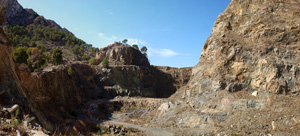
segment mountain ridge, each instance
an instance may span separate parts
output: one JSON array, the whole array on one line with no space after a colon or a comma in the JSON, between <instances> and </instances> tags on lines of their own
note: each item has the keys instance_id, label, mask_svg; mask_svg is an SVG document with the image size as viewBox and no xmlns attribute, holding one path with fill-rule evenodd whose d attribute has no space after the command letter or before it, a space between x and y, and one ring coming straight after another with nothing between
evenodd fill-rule
<instances>
[{"instance_id":1,"label":"mountain ridge","mask_svg":"<svg viewBox=\"0 0 300 136\"><path fill-rule=\"evenodd\" d=\"M61 27L56 23L52 20L45 19L45 18L41 16L32 9L26 9L21 6L18 2L17 0L1 0L0 3L0 5L6 7L6 16L5 14L6 20L5 25L9 25L16 26L16 25L25 26L29 25L35 22L36 21L42 25L60 28L61 30Z\"/></svg>"}]
</instances>

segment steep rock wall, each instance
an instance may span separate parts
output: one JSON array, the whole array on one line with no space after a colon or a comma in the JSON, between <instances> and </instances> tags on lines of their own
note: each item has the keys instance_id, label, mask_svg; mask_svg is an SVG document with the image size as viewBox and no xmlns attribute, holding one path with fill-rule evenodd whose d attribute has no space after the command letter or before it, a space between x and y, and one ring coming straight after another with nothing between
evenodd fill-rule
<instances>
[{"instance_id":1,"label":"steep rock wall","mask_svg":"<svg viewBox=\"0 0 300 136\"><path fill-rule=\"evenodd\" d=\"M191 79L186 88L175 93L168 102L163 103L150 115L156 115L146 118L151 121L166 126L175 126L181 128L197 128L190 131L183 130L184 134L191 135L211 134L230 135L236 134L249 135L271 134L280 135L297 135L299 131L297 124L300 110L296 108L300 99L299 96L300 83L299 72L300 67L299 62L300 57L299 53L300 45L300 0L232 0L225 11L219 16L214 25L211 35L205 43L201 55L200 62L193 68Z\"/></svg>"},{"instance_id":2,"label":"steep rock wall","mask_svg":"<svg viewBox=\"0 0 300 136\"><path fill-rule=\"evenodd\" d=\"M22 89L22 85L17 76L15 71L16 71L17 68L12 58L13 47L12 44L9 43L8 39L4 33L3 29L0 29L0 72L0 92L4 92L3 97L5 97L9 98L17 94L18 90Z\"/></svg>"},{"instance_id":3,"label":"steep rock wall","mask_svg":"<svg viewBox=\"0 0 300 136\"><path fill-rule=\"evenodd\" d=\"M38 119L47 130L54 131L59 124L63 124L66 119L76 119L76 117L82 113L81 109L84 104L93 99L96 99L101 94L102 88L99 81L95 75L93 69L87 65L77 64L73 64L73 65L60 68L53 72L46 72L32 73L26 68L20 68L18 75L24 86L27 91L23 93L29 103L34 107L33 112L37 114ZM73 72L70 74L67 69L71 68Z\"/></svg>"},{"instance_id":4,"label":"steep rock wall","mask_svg":"<svg viewBox=\"0 0 300 136\"><path fill-rule=\"evenodd\" d=\"M214 25L212 33L205 43L199 64L193 68L193 79L189 86L195 90L199 90L203 80L209 78L217 82L216 87L223 88L232 85L242 87L235 87L232 91L249 90L254 89L278 93L282 93L295 92L299 91L299 61L300 57L299 53L300 45L300 12L299 14L300 5L299 1L295 0L282 1L278 0L233 0L225 11L219 16Z\"/></svg>"},{"instance_id":5,"label":"steep rock wall","mask_svg":"<svg viewBox=\"0 0 300 136\"><path fill-rule=\"evenodd\" d=\"M176 82L172 84L176 87L176 91L177 90L185 86L189 81L191 77L192 71L192 67L180 68L176 68L164 66L155 66L155 68L163 72L172 76L175 81Z\"/></svg>"},{"instance_id":6,"label":"steep rock wall","mask_svg":"<svg viewBox=\"0 0 300 136\"><path fill-rule=\"evenodd\" d=\"M121 66L115 66L108 68L97 67L97 74L102 84L106 86L107 95L103 95L107 98L110 98L116 96L140 96L147 97L166 98L170 96L175 93L177 89L187 84L190 75L188 71L184 74L180 73L185 71L183 70L189 71L192 69L183 69L160 67L154 67L150 66L148 67L144 67L132 65L123 65ZM163 71L159 69L165 70Z\"/></svg>"}]
</instances>

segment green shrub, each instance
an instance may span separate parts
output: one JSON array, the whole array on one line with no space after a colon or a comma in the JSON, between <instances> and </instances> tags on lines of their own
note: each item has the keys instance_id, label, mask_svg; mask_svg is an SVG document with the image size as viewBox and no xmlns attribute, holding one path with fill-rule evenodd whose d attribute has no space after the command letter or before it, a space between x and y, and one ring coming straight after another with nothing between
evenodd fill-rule
<instances>
[{"instance_id":1,"label":"green shrub","mask_svg":"<svg viewBox=\"0 0 300 136\"><path fill-rule=\"evenodd\" d=\"M236 133L232 133L231 136L240 136L240 135Z\"/></svg>"},{"instance_id":2,"label":"green shrub","mask_svg":"<svg viewBox=\"0 0 300 136\"><path fill-rule=\"evenodd\" d=\"M144 54L147 58L147 50L148 50L146 46L143 46L141 49L142 54Z\"/></svg>"},{"instance_id":3,"label":"green shrub","mask_svg":"<svg viewBox=\"0 0 300 136\"><path fill-rule=\"evenodd\" d=\"M132 47L138 50L139 50L139 48L137 44L133 44Z\"/></svg>"},{"instance_id":4,"label":"green shrub","mask_svg":"<svg viewBox=\"0 0 300 136\"><path fill-rule=\"evenodd\" d=\"M102 65L104 68L108 68L109 66L109 62L107 58L104 58L102 62Z\"/></svg>"},{"instance_id":5,"label":"green shrub","mask_svg":"<svg viewBox=\"0 0 300 136\"><path fill-rule=\"evenodd\" d=\"M34 47L29 47L26 51L26 52L29 58L31 56L31 52Z\"/></svg>"},{"instance_id":6,"label":"green shrub","mask_svg":"<svg viewBox=\"0 0 300 136\"><path fill-rule=\"evenodd\" d=\"M17 64L18 63L23 63L27 64L28 54L26 53L27 49L27 47L19 47L15 49L13 53L13 57Z\"/></svg>"},{"instance_id":7,"label":"green shrub","mask_svg":"<svg viewBox=\"0 0 300 136\"><path fill-rule=\"evenodd\" d=\"M96 61L92 56L89 61L90 66L91 65L95 65L96 63Z\"/></svg>"},{"instance_id":8,"label":"green shrub","mask_svg":"<svg viewBox=\"0 0 300 136\"><path fill-rule=\"evenodd\" d=\"M42 51L42 52L46 52L48 48L46 48L48 47L44 45L40 45L36 47Z\"/></svg>"},{"instance_id":9,"label":"green shrub","mask_svg":"<svg viewBox=\"0 0 300 136\"><path fill-rule=\"evenodd\" d=\"M83 55L82 58L82 60L89 60L91 58L87 55Z\"/></svg>"},{"instance_id":10,"label":"green shrub","mask_svg":"<svg viewBox=\"0 0 300 136\"><path fill-rule=\"evenodd\" d=\"M33 41L32 41L30 46L32 47L36 47L37 46L35 42Z\"/></svg>"},{"instance_id":11,"label":"green shrub","mask_svg":"<svg viewBox=\"0 0 300 136\"><path fill-rule=\"evenodd\" d=\"M13 113L11 113L11 124L13 127L17 127L20 123L17 117L19 116L20 112L20 110L18 109Z\"/></svg>"},{"instance_id":12,"label":"green shrub","mask_svg":"<svg viewBox=\"0 0 300 136\"><path fill-rule=\"evenodd\" d=\"M45 56L40 49L36 48L33 48L29 51L31 51L30 54L30 55L27 60L27 63L30 70L31 68L31 71L33 71L37 69L37 70L41 68L41 66L42 68L45 63L46 65L46 58Z\"/></svg>"},{"instance_id":13,"label":"green shrub","mask_svg":"<svg viewBox=\"0 0 300 136\"><path fill-rule=\"evenodd\" d=\"M127 44L128 40L126 39L125 38L122 42L123 44Z\"/></svg>"},{"instance_id":14,"label":"green shrub","mask_svg":"<svg viewBox=\"0 0 300 136\"><path fill-rule=\"evenodd\" d=\"M62 50L58 48L57 48L51 51L51 61L54 65L58 65L62 63L63 58L62 54L63 54Z\"/></svg>"},{"instance_id":15,"label":"green shrub","mask_svg":"<svg viewBox=\"0 0 300 136\"><path fill-rule=\"evenodd\" d=\"M68 75L71 76L73 75L73 70L70 66L68 69Z\"/></svg>"}]
</instances>

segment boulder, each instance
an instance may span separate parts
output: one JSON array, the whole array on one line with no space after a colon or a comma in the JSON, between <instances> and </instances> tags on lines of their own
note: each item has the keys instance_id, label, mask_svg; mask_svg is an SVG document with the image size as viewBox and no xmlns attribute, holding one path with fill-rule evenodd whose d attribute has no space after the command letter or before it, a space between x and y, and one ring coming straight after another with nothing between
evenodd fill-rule
<instances>
[{"instance_id":1,"label":"boulder","mask_svg":"<svg viewBox=\"0 0 300 136\"><path fill-rule=\"evenodd\" d=\"M108 59L109 63L110 66L117 65L129 65L146 66L150 66L150 64L147 57L144 55L138 50L128 45L125 45L121 43L117 42L114 43L101 49L96 55L97 64L102 64L102 61L106 58Z\"/></svg>"}]
</instances>

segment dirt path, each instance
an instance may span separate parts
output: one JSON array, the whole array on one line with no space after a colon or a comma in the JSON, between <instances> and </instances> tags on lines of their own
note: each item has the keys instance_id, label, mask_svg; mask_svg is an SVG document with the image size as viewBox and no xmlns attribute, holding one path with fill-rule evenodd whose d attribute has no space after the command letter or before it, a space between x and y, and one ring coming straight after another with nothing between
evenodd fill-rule
<instances>
[{"instance_id":1,"label":"dirt path","mask_svg":"<svg viewBox=\"0 0 300 136\"><path fill-rule=\"evenodd\" d=\"M132 128L142 131L147 135L154 136L174 136L175 134L175 132L174 131L165 129L152 127L148 127L140 125L128 123L125 122L124 119L123 113L114 113L111 118L107 121L103 122L103 124L108 124L113 125L111 124L117 125L121 125L125 127Z\"/></svg>"}]
</instances>

